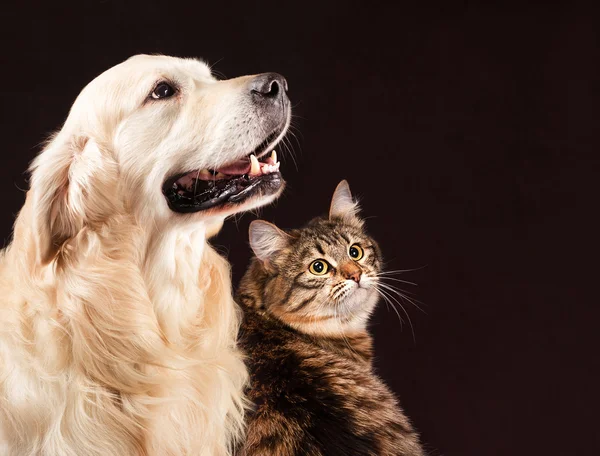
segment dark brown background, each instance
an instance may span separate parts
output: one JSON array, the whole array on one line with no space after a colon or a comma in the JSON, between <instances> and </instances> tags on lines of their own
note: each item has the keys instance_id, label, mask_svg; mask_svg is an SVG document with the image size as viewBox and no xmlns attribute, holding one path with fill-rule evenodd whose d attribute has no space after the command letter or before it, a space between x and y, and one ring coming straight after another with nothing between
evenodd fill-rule
<instances>
[{"instance_id":1,"label":"dark brown background","mask_svg":"<svg viewBox=\"0 0 600 456\"><path fill-rule=\"evenodd\" d=\"M0 94L2 234L8 240L14 216L23 202L27 166L45 135L60 126L80 88L100 72L138 52L204 57L227 77L274 70L287 76L294 110L296 168L289 154L282 153L288 190L278 204L263 211L264 218L291 228L326 210L331 193L339 180L347 177L354 192L361 197L370 230L381 243L391 269L424 268L402 275L420 285L411 289L425 305L426 313L407 307L416 335L382 304L373 321L379 371L396 392L434 455L599 455L597 404L592 399L599 382L590 375L598 366L597 253L594 248L598 141L594 129L598 124L599 57L594 10L577 6L469 6L466 2L408 9L404 1L392 6L370 2L318 3L296 2L194 2L184 6L173 2L100 0L2 7ZM246 215L237 223L229 222L217 241L232 261L237 281L247 262L246 228L253 216Z\"/></svg>"}]
</instances>

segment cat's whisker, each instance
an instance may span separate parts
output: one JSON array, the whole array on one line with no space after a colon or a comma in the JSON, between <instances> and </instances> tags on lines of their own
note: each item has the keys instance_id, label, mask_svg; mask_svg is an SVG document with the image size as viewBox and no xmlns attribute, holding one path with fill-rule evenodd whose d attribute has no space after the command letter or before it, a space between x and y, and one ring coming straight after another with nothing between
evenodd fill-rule
<instances>
[{"instance_id":1,"label":"cat's whisker","mask_svg":"<svg viewBox=\"0 0 600 456\"><path fill-rule=\"evenodd\" d=\"M336 303L340 301L345 295L349 291L346 285L346 283L342 282L342 283L335 285L332 289L332 298Z\"/></svg>"},{"instance_id":2,"label":"cat's whisker","mask_svg":"<svg viewBox=\"0 0 600 456\"><path fill-rule=\"evenodd\" d=\"M389 287L393 286L391 285L393 284L387 284L383 281L388 280L396 281L412 285L419 286L415 283L401 280L388 277L382 277L378 275L375 273L371 273L366 275L365 274L365 278L370 279L368 283L383 284L387 285ZM407 293L411 295L415 294L406 290L401 290L402 292Z\"/></svg>"},{"instance_id":3,"label":"cat's whisker","mask_svg":"<svg viewBox=\"0 0 600 456\"><path fill-rule=\"evenodd\" d=\"M425 313L424 309L420 305L426 306L426 304L419 300L414 297L414 294L398 288L389 285L384 283L379 283L379 285L409 301L415 307ZM409 293L412 297L407 296Z\"/></svg>"},{"instance_id":4,"label":"cat's whisker","mask_svg":"<svg viewBox=\"0 0 600 456\"><path fill-rule=\"evenodd\" d=\"M403 305L388 292L387 292L382 289L377 290L379 291L381 295L387 295L393 302L397 303L406 316L410 325L412 334L413 340L416 344L416 339L414 329L411 318L406 310Z\"/></svg>"},{"instance_id":5,"label":"cat's whisker","mask_svg":"<svg viewBox=\"0 0 600 456\"><path fill-rule=\"evenodd\" d=\"M390 306L387 299L384 298L383 300L384 300L386 307L386 309L389 313L390 307ZM383 298L383 296L379 292L377 289L377 293ZM402 328L402 321L400 318L400 322Z\"/></svg>"},{"instance_id":6,"label":"cat's whisker","mask_svg":"<svg viewBox=\"0 0 600 456\"><path fill-rule=\"evenodd\" d=\"M387 286L396 292L402 292L403 294L407 294L411 296L416 300L416 298L417 294L413 292L402 289L395 286L395 284L387 283L382 280L385 279L380 277L378 278L377 279L378 283ZM422 302L419 303L423 304Z\"/></svg>"},{"instance_id":7,"label":"cat's whisker","mask_svg":"<svg viewBox=\"0 0 600 456\"><path fill-rule=\"evenodd\" d=\"M426 312L422 307L417 304L418 303L424 306L426 305L422 302L413 297L406 296L403 292L398 292L399 296L406 300L410 303L416 308L422 312L426 314Z\"/></svg>"},{"instance_id":8,"label":"cat's whisker","mask_svg":"<svg viewBox=\"0 0 600 456\"><path fill-rule=\"evenodd\" d=\"M379 285L388 289L394 293L398 293L402 294L406 293L411 295L413 296L416 294L400 288L395 284L393 283L387 283L382 279L386 279L385 278L377 277L377 278L373 280ZM415 301L419 302L420 304L424 304L423 303L419 301L415 298Z\"/></svg>"},{"instance_id":9,"label":"cat's whisker","mask_svg":"<svg viewBox=\"0 0 600 456\"><path fill-rule=\"evenodd\" d=\"M385 269L387 270L382 270L377 273L380 275L384 275L399 274L415 271L412 269L401 269L391 270Z\"/></svg>"},{"instance_id":10,"label":"cat's whisker","mask_svg":"<svg viewBox=\"0 0 600 456\"><path fill-rule=\"evenodd\" d=\"M422 312L426 313L422 307L417 304L417 302L422 305L426 305L420 301L415 298L410 298L403 293L409 293L402 290L400 290L387 284L379 282L377 285L387 290L389 293L398 295L402 299L406 300L415 307Z\"/></svg>"},{"instance_id":11,"label":"cat's whisker","mask_svg":"<svg viewBox=\"0 0 600 456\"><path fill-rule=\"evenodd\" d=\"M376 290L383 299L386 304L387 310L389 311L391 305L391 309L392 308L399 318L400 326L402 328L404 321L389 297L379 290Z\"/></svg>"},{"instance_id":12,"label":"cat's whisker","mask_svg":"<svg viewBox=\"0 0 600 456\"><path fill-rule=\"evenodd\" d=\"M425 268L427 267L426 265L417 268L409 269L386 270L380 272L380 274L399 274L407 272L411 272L420 270Z\"/></svg>"},{"instance_id":13,"label":"cat's whisker","mask_svg":"<svg viewBox=\"0 0 600 456\"><path fill-rule=\"evenodd\" d=\"M413 282L400 279L391 277L384 276L377 274L376 276L380 279L384 280L388 280L395 281L403 283L408 284L415 286L418 286L418 284Z\"/></svg>"},{"instance_id":14,"label":"cat's whisker","mask_svg":"<svg viewBox=\"0 0 600 456\"><path fill-rule=\"evenodd\" d=\"M414 300L424 305L425 304L419 301L415 298L416 293L412 292L402 289L397 288L391 284L384 282L385 277L378 277L367 276L369 281L365 283L371 284L375 284L379 285L386 286L391 289L395 294L400 292L405 293L413 297Z\"/></svg>"},{"instance_id":15,"label":"cat's whisker","mask_svg":"<svg viewBox=\"0 0 600 456\"><path fill-rule=\"evenodd\" d=\"M335 296L335 293L337 293L339 289L344 289L342 288L346 285L343 282L342 283L336 284L336 285L332 287L332 292Z\"/></svg>"}]
</instances>

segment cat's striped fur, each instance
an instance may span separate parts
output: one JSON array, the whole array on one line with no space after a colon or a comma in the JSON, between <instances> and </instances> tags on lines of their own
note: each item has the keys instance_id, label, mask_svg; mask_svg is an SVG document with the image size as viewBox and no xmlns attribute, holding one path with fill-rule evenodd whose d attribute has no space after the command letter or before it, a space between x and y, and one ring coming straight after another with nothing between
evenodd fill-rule
<instances>
[{"instance_id":1,"label":"cat's striped fur","mask_svg":"<svg viewBox=\"0 0 600 456\"><path fill-rule=\"evenodd\" d=\"M376 280L381 267L381 256L378 245L365 232L345 180L338 187L334 195L329 216L313 219L306 227L286 233L265 222L253 222L250 231L251 244L256 256L240 285L238 299L245 312L240 341L245 352L252 380L248 395L255 405L248 418L247 441L239 453L246 456L293 455L329 456L424 455L418 437L393 394L371 369L372 339L366 328L367 321L377 301ZM327 263L324 275L320 266L310 271L315 260ZM358 245L363 255L351 258L351 247Z\"/></svg>"}]
</instances>

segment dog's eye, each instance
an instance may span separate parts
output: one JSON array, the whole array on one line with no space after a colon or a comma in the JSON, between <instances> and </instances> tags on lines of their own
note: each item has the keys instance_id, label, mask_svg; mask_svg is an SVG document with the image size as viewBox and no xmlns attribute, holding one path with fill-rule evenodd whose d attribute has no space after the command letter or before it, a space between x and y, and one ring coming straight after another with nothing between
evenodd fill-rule
<instances>
[{"instance_id":1,"label":"dog's eye","mask_svg":"<svg viewBox=\"0 0 600 456\"><path fill-rule=\"evenodd\" d=\"M155 88L151 94L151 98L155 99L159 99L168 98L175 94L175 90L172 86L165 82L160 82Z\"/></svg>"}]
</instances>

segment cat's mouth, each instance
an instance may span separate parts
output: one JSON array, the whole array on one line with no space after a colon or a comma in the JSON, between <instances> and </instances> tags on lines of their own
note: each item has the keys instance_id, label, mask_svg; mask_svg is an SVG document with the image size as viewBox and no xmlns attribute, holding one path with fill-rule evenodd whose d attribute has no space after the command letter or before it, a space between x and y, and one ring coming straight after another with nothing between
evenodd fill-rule
<instances>
[{"instance_id":1,"label":"cat's mouth","mask_svg":"<svg viewBox=\"0 0 600 456\"><path fill-rule=\"evenodd\" d=\"M273 195L282 189L284 182L279 171L280 163L274 149L269 156L265 155L259 159L254 153L241 159L228 163L217 169L206 169L196 170L174 176L168 179L163 186L163 193L171 210L182 213L189 213L202 211L215 208L227 204L241 204L254 195L266 196Z\"/></svg>"}]
</instances>

